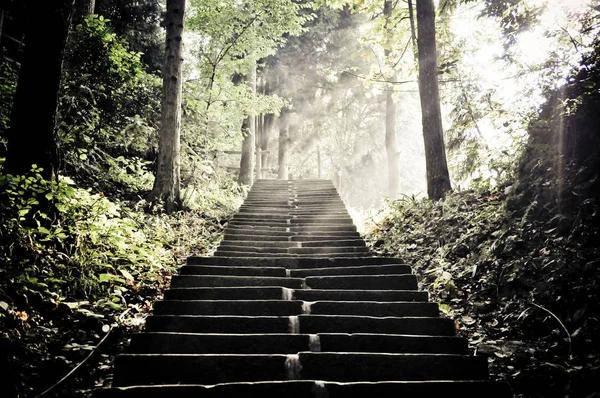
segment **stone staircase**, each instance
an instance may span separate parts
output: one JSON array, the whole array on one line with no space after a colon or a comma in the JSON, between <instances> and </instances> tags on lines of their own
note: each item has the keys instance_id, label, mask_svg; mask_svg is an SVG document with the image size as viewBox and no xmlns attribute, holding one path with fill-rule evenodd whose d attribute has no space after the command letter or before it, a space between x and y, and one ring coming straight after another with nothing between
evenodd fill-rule
<instances>
[{"instance_id":1,"label":"stone staircase","mask_svg":"<svg viewBox=\"0 0 600 398\"><path fill-rule=\"evenodd\" d=\"M427 292L417 291L417 281L409 266L394 258L372 257L358 233L332 183L320 180L283 181L279 180L258 180L239 212L229 223L223 240L214 257L192 257L173 280L164 301L156 303L153 316L147 318L146 331L133 337L128 353L116 357L113 387L96 391L93 398L116 397L286 397L428 397L440 395L495 398L512 396L508 384L488 381L487 358L468 355L466 340L455 336L453 320L439 317L438 305L428 302Z\"/></svg>"}]
</instances>

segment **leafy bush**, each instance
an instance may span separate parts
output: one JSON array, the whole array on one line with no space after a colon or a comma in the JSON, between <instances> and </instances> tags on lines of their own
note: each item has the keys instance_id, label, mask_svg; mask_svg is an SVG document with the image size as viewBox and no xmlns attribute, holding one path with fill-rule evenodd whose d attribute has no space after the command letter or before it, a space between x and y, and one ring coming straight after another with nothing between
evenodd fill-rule
<instances>
[{"instance_id":1,"label":"leafy bush","mask_svg":"<svg viewBox=\"0 0 600 398\"><path fill-rule=\"evenodd\" d=\"M11 370L13 384L5 386L8 396L33 396L62 377L88 354L112 325L116 336L102 352L99 366L96 358L76 377L58 388L54 396L67 397L83 396L82 388L91 388L94 383L106 383L110 368L110 356L122 349L128 335L139 328L156 298L160 298L179 262L190 254L205 254L213 251L221 238L222 224L220 217L226 217L233 211L231 206L223 204L212 216L210 210L181 212L170 215L143 212L144 200L136 204L112 201L102 193L76 187L71 179L62 177L56 182L43 180L39 168L35 167L25 176L0 175L0 261L4 264L0 269L0 348L4 354L0 360L0 367ZM221 195L233 203L238 193L222 190Z\"/></svg>"},{"instance_id":2,"label":"leafy bush","mask_svg":"<svg viewBox=\"0 0 600 398\"><path fill-rule=\"evenodd\" d=\"M140 58L141 54L129 50L127 42L115 34L102 16L93 15L88 17L73 30L67 49L64 79L59 110L61 122L59 136L67 173L80 182L99 191L126 196L131 193L136 194L147 188L149 177L145 171L148 161L153 160L157 144L156 127L160 106L160 78L145 72ZM134 183L141 178L142 184Z\"/></svg>"},{"instance_id":3,"label":"leafy bush","mask_svg":"<svg viewBox=\"0 0 600 398\"><path fill-rule=\"evenodd\" d=\"M566 233L547 219L534 219L526 208L519 214L507 211L507 196L501 192L469 192L451 193L442 203L408 198L388 203L372 231L367 236L368 242L376 253L399 257L411 264L422 285L440 305L440 310L454 319L459 332L468 338L472 352L489 357L492 375L509 380L518 397L593 396L590 387L598 374L600 355L593 343L600 330L597 315L600 311L600 284L597 268L600 251L597 244L599 228L583 217ZM590 199L587 208L598 207L598 203Z\"/></svg>"}]
</instances>

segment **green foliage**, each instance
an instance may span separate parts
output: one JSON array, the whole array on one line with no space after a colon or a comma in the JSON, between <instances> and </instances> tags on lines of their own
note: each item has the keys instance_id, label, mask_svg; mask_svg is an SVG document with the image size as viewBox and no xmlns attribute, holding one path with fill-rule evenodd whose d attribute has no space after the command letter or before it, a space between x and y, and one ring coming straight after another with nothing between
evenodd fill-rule
<instances>
[{"instance_id":1,"label":"green foliage","mask_svg":"<svg viewBox=\"0 0 600 398\"><path fill-rule=\"evenodd\" d=\"M114 193L119 189L123 189L127 183L132 182L131 190L136 193L146 188L150 177L146 170L147 160L155 150L156 142L155 126L159 108L160 82L158 77L145 73L138 53L129 51L127 43L113 32L102 16L92 15L76 27L71 37L67 51L65 82L62 92L60 109L61 125L59 136L66 169L76 180L99 191Z\"/></svg>"},{"instance_id":2,"label":"green foliage","mask_svg":"<svg viewBox=\"0 0 600 398\"><path fill-rule=\"evenodd\" d=\"M488 357L493 375L510 382L517 396L556 396L556 390L563 396L586 396L593 393L592 383L599 356L594 344L599 329L595 315L599 309L600 293L597 266L600 254L597 244L598 226L588 219L583 219L567 236L550 221L532 219L527 213L517 216L506 211L506 195L499 192L460 192L448 195L443 203L408 198L388 203L381 219L367 236L368 243L378 254L401 257L419 276L421 286L429 291L434 301L438 301L442 312L455 320L458 331L469 339L471 350ZM593 199L588 205L598 207L598 201Z\"/></svg>"},{"instance_id":3,"label":"green foliage","mask_svg":"<svg viewBox=\"0 0 600 398\"><path fill-rule=\"evenodd\" d=\"M17 70L14 64L7 59L2 59L0 62L0 136L9 129L10 112L12 107L13 97L16 89L17 75Z\"/></svg>"},{"instance_id":4,"label":"green foliage","mask_svg":"<svg viewBox=\"0 0 600 398\"><path fill-rule=\"evenodd\" d=\"M75 365L113 324L120 335L115 342L124 342L122 334L139 327L155 299L167 285L178 263L191 254L201 255L213 252L222 235L221 217L228 217L233 207L239 204L240 192L224 182L221 189L214 185L211 193L197 200L205 209L172 214L144 213L145 201L135 204L111 200L102 193L76 187L70 178L62 177L55 183L41 178L41 169L35 167L25 176L0 175L0 261L4 265L0 269L0 343L7 355L0 359L0 364L11 370L13 383L5 389L12 396L32 396L34 387L51 385ZM57 391L58 397L82 396L74 386L91 388L90 376L73 378ZM110 357L104 353L102 360L103 375L109 368ZM92 360L87 374L99 372ZM53 369L39 375L35 367Z\"/></svg>"}]
</instances>

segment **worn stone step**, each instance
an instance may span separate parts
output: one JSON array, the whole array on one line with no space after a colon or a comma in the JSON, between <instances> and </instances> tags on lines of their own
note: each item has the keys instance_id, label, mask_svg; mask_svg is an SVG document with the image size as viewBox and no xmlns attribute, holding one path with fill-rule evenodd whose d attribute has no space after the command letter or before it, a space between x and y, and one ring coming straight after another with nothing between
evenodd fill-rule
<instances>
[{"instance_id":1,"label":"worn stone step","mask_svg":"<svg viewBox=\"0 0 600 398\"><path fill-rule=\"evenodd\" d=\"M302 241L300 247L308 248L306 247L345 247L358 246L362 247L366 246L364 239L338 239L336 240L332 240Z\"/></svg>"},{"instance_id":2,"label":"worn stone step","mask_svg":"<svg viewBox=\"0 0 600 398\"><path fill-rule=\"evenodd\" d=\"M443 397L441 396L468 398L508 398L513 396L510 387L507 383L487 381L413 381L361 382L348 383L313 381L279 381L236 383L223 383L216 385L172 385L138 386L96 390L92 398L162 398L167 397L190 398L246 398L250 397L273 398L325 398L373 397L382 398L417 397Z\"/></svg>"},{"instance_id":3,"label":"worn stone step","mask_svg":"<svg viewBox=\"0 0 600 398\"><path fill-rule=\"evenodd\" d=\"M164 296L165 300L269 300L273 299L276 300L291 297L292 290L279 287L201 287L199 288L172 288L165 291Z\"/></svg>"},{"instance_id":4,"label":"worn stone step","mask_svg":"<svg viewBox=\"0 0 600 398\"><path fill-rule=\"evenodd\" d=\"M327 256L331 254L350 253L361 253L364 255L369 252L369 248L363 245L361 246L352 245L348 246L328 246L292 247L288 249L290 254L308 255L317 256Z\"/></svg>"},{"instance_id":5,"label":"worn stone step","mask_svg":"<svg viewBox=\"0 0 600 398\"><path fill-rule=\"evenodd\" d=\"M299 207L295 205L287 203L279 206L269 205L251 205L253 206L242 205L239 209L240 212L251 212L255 214L288 213L292 213L298 215L320 215L327 214L336 215L334 214L348 215L346 207L342 204L336 205L320 206L316 205L312 206L305 206Z\"/></svg>"},{"instance_id":6,"label":"worn stone step","mask_svg":"<svg viewBox=\"0 0 600 398\"><path fill-rule=\"evenodd\" d=\"M262 220L256 219L234 218L229 221L227 225L238 226L257 226L280 227L289 228L287 227L302 228L308 228L317 227L333 229L340 227L346 227L354 225L352 219L339 219L330 221L317 219L310 220L306 219L301 220L297 219L279 220Z\"/></svg>"},{"instance_id":7,"label":"worn stone step","mask_svg":"<svg viewBox=\"0 0 600 398\"><path fill-rule=\"evenodd\" d=\"M194 287L228 287L251 286L275 286L299 289L304 286L304 278L298 278L265 277L255 276L228 276L230 275L220 276L177 275L172 277L171 288Z\"/></svg>"},{"instance_id":8,"label":"worn stone step","mask_svg":"<svg viewBox=\"0 0 600 398\"><path fill-rule=\"evenodd\" d=\"M311 276L305 278L305 284L311 289L335 289L358 290L416 290L418 287L416 275L409 275L372 275L328 276Z\"/></svg>"},{"instance_id":9,"label":"worn stone step","mask_svg":"<svg viewBox=\"0 0 600 398\"><path fill-rule=\"evenodd\" d=\"M291 254L288 245L270 246L255 247L242 245L233 245L226 242L225 243L221 242L217 249L217 253L222 256L224 253L231 252L259 253L270 254Z\"/></svg>"},{"instance_id":10,"label":"worn stone step","mask_svg":"<svg viewBox=\"0 0 600 398\"><path fill-rule=\"evenodd\" d=\"M277 225L282 223L295 224L352 224L353 222L352 218L348 215L322 216L324 215L303 215L299 216L295 215L275 214L267 214L261 215L237 213L239 214L231 218L231 221L245 221L252 222L259 221L273 225Z\"/></svg>"},{"instance_id":11,"label":"worn stone step","mask_svg":"<svg viewBox=\"0 0 600 398\"><path fill-rule=\"evenodd\" d=\"M259 276L282 277L287 277L289 271L282 267L246 267L224 266L209 266L189 265L185 265L180 268L179 275L197 275L230 276Z\"/></svg>"},{"instance_id":12,"label":"worn stone step","mask_svg":"<svg viewBox=\"0 0 600 398\"><path fill-rule=\"evenodd\" d=\"M317 289L305 290L298 290L269 286L263 287L210 287L188 288L171 288L164 292L165 300L280 300L327 301L375 301L379 302L400 301L428 301L428 293L424 291L374 290L367 291L355 290L321 290Z\"/></svg>"},{"instance_id":13,"label":"worn stone step","mask_svg":"<svg viewBox=\"0 0 600 398\"><path fill-rule=\"evenodd\" d=\"M295 354L302 351L321 352L376 352L399 353L438 353L468 355L467 340L459 337L421 336L382 334L282 334L213 334L191 333L167 333L141 333L133 336L129 348L129 353L186 354L231 354L235 353L284 354Z\"/></svg>"},{"instance_id":14,"label":"worn stone step","mask_svg":"<svg viewBox=\"0 0 600 398\"><path fill-rule=\"evenodd\" d=\"M283 267L248 267L226 266L211 266L185 265L180 268L179 275L213 275L252 276L293 277L303 278L309 276L357 275L380 275L403 274L411 274L411 267L402 263L397 265L382 265L366 266L344 267L338 267L303 269L294 269L288 270Z\"/></svg>"},{"instance_id":15,"label":"worn stone step","mask_svg":"<svg viewBox=\"0 0 600 398\"><path fill-rule=\"evenodd\" d=\"M310 253L302 254L292 253L288 254L280 253L264 253L232 251L216 251L214 254L215 257L270 257L274 258L281 257L304 258L314 258L316 254ZM368 253L362 252L347 252L342 251L338 252L332 252L325 254L320 254L324 257L337 258L358 258L363 257Z\"/></svg>"},{"instance_id":16,"label":"worn stone step","mask_svg":"<svg viewBox=\"0 0 600 398\"><path fill-rule=\"evenodd\" d=\"M166 300L155 302L154 309L154 315L230 315L259 316L263 315L286 316L307 314L320 315L355 315L379 317L391 316L396 317L435 317L439 315L437 304L422 302L365 302L321 301L313 302L282 300Z\"/></svg>"},{"instance_id":17,"label":"worn stone step","mask_svg":"<svg viewBox=\"0 0 600 398\"><path fill-rule=\"evenodd\" d=\"M146 330L152 332L185 332L208 333L233 333L237 334L260 333L283 333L304 334L327 333L370 333L453 336L455 332L453 320L436 317L370 317L366 316L332 315L269 316L217 316L195 315L155 315L147 318Z\"/></svg>"},{"instance_id":18,"label":"worn stone step","mask_svg":"<svg viewBox=\"0 0 600 398\"><path fill-rule=\"evenodd\" d=\"M358 232L340 232L338 233L333 233L326 235L320 235L309 234L299 235L296 233L280 233L264 235L248 233L242 234L241 233L235 234L225 233L222 241L235 241L239 240L260 241L280 241L303 242L316 242L325 241L346 240L358 240L362 239Z\"/></svg>"},{"instance_id":19,"label":"worn stone step","mask_svg":"<svg viewBox=\"0 0 600 398\"><path fill-rule=\"evenodd\" d=\"M267 315L278 316L282 316L299 315L303 313L304 301L275 300L251 300L247 301L237 300L165 300L154 303L154 314L159 315L224 315L263 316Z\"/></svg>"},{"instance_id":20,"label":"worn stone step","mask_svg":"<svg viewBox=\"0 0 600 398\"><path fill-rule=\"evenodd\" d=\"M283 232L303 234L308 233L314 234L318 233L325 234L340 232L356 232L356 226L352 224L346 224L331 226L333 225L296 225L280 226L262 225L240 224L232 224L230 223L227 228L228 233L234 233L237 231L244 231L244 233L261 231L275 233Z\"/></svg>"},{"instance_id":21,"label":"worn stone step","mask_svg":"<svg viewBox=\"0 0 600 398\"><path fill-rule=\"evenodd\" d=\"M298 243L282 244L269 244L265 246L257 246L243 245L238 242L232 243L228 242L222 243L217 247L217 252L221 255L227 252L241 252L254 253L277 254L294 254L327 256L342 253L368 253L369 249L365 246L325 246L303 247Z\"/></svg>"},{"instance_id":22,"label":"worn stone step","mask_svg":"<svg viewBox=\"0 0 600 398\"><path fill-rule=\"evenodd\" d=\"M289 270L289 276L294 277L323 276L331 276L338 275L342 276L357 275L386 275L411 274L412 270L410 266L403 264L399 264L395 265L370 265L360 266L338 267L298 269Z\"/></svg>"},{"instance_id":23,"label":"worn stone step","mask_svg":"<svg viewBox=\"0 0 600 398\"><path fill-rule=\"evenodd\" d=\"M225 238L219 243L219 249L221 246L226 247L263 248L280 248L287 249L291 247L302 247L302 244L299 242L284 241L264 240L232 240Z\"/></svg>"},{"instance_id":24,"label":"worn stone step","mask_svg":"<svg viewBox=\"0 0 600 398\"><path fill-rule=\"evenodd\" d=\"M378 302L370 301L354 302L350 301L346 302L342 301L319 301L315 302L303 302L302 309L302 313L306 314L323 315L354 315L380 317L434 317L439 316L439 312L438 305L434 303L420 302Z\"/></svg>"},{"instance_id":25,"label":"worn stone step","mask_svg":"<svg viewBox=\"0 0 600 398\"><path fill-rule=\"evenodd\" d=\"M243 258L235 257L229 258L225 256L221 257L199 257L193 256L188 258L187 265L211 265L234 266L260 266L269 267L278 266L290 269L323 268L374 265L380 265L403 264L403 259L386 257L373 257L339 258L314 257L300 258L273 257L259 258Z\"/></svg>"},{"instance_id":26,"label":"worn stone step","mask_svg":"<svg viewBox=\"0 0 600 398\"><path fill-rule=\"evenodd\" d=\"M311 289L295 290L291 289L286 297L297 300L310 301L375 301L379 302L396 301L428 301L428 294L426 291L408 290L353 290Z\"/></svg>"},{"instance_id":27,"label":"worn stone step","mask_svg":"<svg viewBox=\"0 0 600 398\"><path fill-rule=\"evenodd\" d=\"M299 380L303 379L345 382L361 381L458 380L484 380L488 379L487 358L450 354L329 353L301 352L297 355L263 354L125 354L116 356L114 386L121 386L143 384L176 384L187 383L216 384L226 382L284 380Z\"/></svg>"},{"instance_id":28,"label":"worn stone step","mask_svg":"<svg viewBox=\"0 0 600 398\"><path fill-rule=\"evenodd\" d=\"M352 230L342 231L333 231L323 232L319 231L313 232L307 231L303 232L293 231L268 231L256 230L252 228L242 229L244 228L237 228L234 230L225 230L224 239L255 240L280 240L303 241L313 241L339 239L361 239L360 234L357 232Z\"/></svg>"}]
</instances>

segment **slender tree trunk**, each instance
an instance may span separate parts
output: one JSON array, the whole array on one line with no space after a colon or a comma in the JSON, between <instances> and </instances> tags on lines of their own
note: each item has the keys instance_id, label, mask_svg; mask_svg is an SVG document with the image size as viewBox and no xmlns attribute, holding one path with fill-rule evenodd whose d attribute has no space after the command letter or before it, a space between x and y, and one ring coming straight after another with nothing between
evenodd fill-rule
<instances>
[{"instance_id":1,"label":"slender tree trunk","mask_svg":"<svg viewBox=\"0 0 600 398\"><path fill-rule=\"evenodd\" d=\"M413 55L415 60L418 64L418 49L416 31L415 21L414 14L414 9L412 0L408 0L408 8L410 25L411 33L411 39L413 50Z\"/></svg>"},{"instance_id":2,"label":"slender tree trunk","mask_svg":"<svg viewBox=\"0 0 600 398\"><path fill-rule=\"evenodd\" d=\"M321 155L320 146L317 146L317 157L318 175L318 179L321 179L322 177L321 159Z\"/></svg>"},{"instance_id":3,"label":"slender tree trunk","mask_svg":"<svg viewBox=\"0 0 600 398\"><path fill-rule=\"evenodd\" d=\"M0 45L2 41L3 26L4 22L4 9L0 9Z\"/></svg>"},{"instance_id":4,"label":"slender tree trunk","mask_svg":"<svg viewBox=\"0 0 600 398\"><path fill-rule=\"evenodd\" d=\"M183 41L182 41L185 0L167 0L166 27L166 41L163 74L163 84L161 118L161 127L159 135L159 151L156 177L150 199L164 201L166 211L170 213L181 206L180 181L180 144L181 122L182 82L182 61Z\"/></svg>"},{"instance_id":5,"label":"slender tree trunk","mask_svg":"<svg viewBox=\"0 0 600 398\"><path fill-rule=\"evenodd\" d=\"M393 85L389 83L386 92L386 129L385 138L387 155L388 169L388 195L391 199L395 199L398 195L399 183L400 161L396 130L396 107L393 98ZM385 29L387 37L386 40L386 47L384 51L386 62L390 62L392 27L392 17L393 7L392 0L386 0L384 3Z\"/></svg>"},{"instance_id":6,"label":"slender tree trunk","mask_svg":"<svg viewBox=\"0 0 600 398\"><path fill-rule=\"evenodd\" d=\"M287 180L289 172L288 169L288 155L289 133L289 116L287 111L283 110L281 116L280 115L279 136L278 166L278 179Z\"/></svg>"},{"instance_id":7,"label":"slender tree trunk","mask_svg":"<svg viewBox=\"0 0 600 398\"><path fill-rule=\"evenodd\" d=\"M240 165L240 171L238 183L251 186L253 184L255 163L254 154L256 143L256 118L253 114L246 118L247 130L242 145L242 151ZM248 77L248 84L250 85L253 96L256 94L256 62L253 62Z\"/></svg>"},{"instance_id":8,"label":"slender tree trunk","mask_svg":"<svg viewBox=\"0 0 600 398\"><path fill-rule=\"evenodd\" d=\"M21 64L11 117L7 148L7 157L3 171L8 174L21 175L29 172L33 163L43 169L42 176L49 180L57 178L58 158L55 125L64 50L74 9L74 0L57 0L51 1L30 2L29 17L26 36L27 43Z\"/></svg>"},{"instance_id":9,"label":"slender tree trunk","mask_svg":"<svg viewBox=\"0 0 600 398\"><path fill-rule=\"evenodd\" d=\"M263 128L263 133L262 133L260 146L262 151L262 161L263 167L268 168L269 166L269 153L267 152L269 149L270 136L271 136L274 124L275 119L275 115L271 114L266 114L268 115L264 115Z\"/></svg>"},{"instance_id":10,"label":"slender tree trunk","mask_svg":"<svg viewBox=\"0 0 600 398\"><path fill-rule=\"evenodd\" d=\"M260 138L260 146L262 153L262 159L261 163L264 168L268 168L269 166L268 157L269 153L268 153L270 137L272 132L275 119L275 115L271 114L265 114L263 118L262 132ZM264 95L268 96L273 94L273 91L270 74L267 71L265 79L264 91Z\"/></svg>"},{"instance_id":11,"label":"slender tree trunk","mask_svg":"<svg viewBox=\"0 0 600 398\"><path fill-rule=\"evenodd\" d=\"M433 0L418 0L416 6L417 14L418 36L419 80L419 88L422 113L422 119L426 164L427 186L429 198L433 200L439 200L444 198L446 193L451 190L449 175L447 164L443 135L437 74L437 60L435 36L435 10Z\"/></svg>"}]
</instances>

